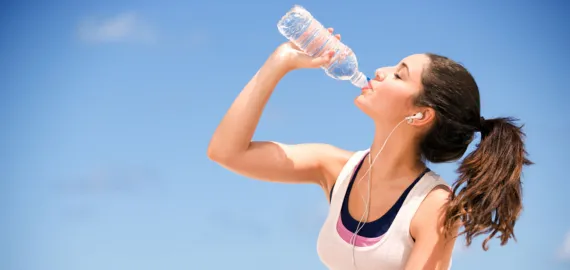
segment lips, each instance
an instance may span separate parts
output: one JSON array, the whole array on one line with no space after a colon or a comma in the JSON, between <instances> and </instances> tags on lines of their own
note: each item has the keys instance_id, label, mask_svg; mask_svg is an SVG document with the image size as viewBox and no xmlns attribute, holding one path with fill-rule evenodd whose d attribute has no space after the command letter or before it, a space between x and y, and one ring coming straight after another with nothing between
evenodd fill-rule
<instances>
[{"instance_id":1,"label":"lips","mask_svg":"<svg viewBox=\"0 0 570 270\"><path fill-rule=\"evenodd\" d=\"M373 92L373 89L369 88L365 87L367 88L362 88L361 91L361 95L363 95Z\"/></svg>"},{"instance_id":2,"label":"lips","mask_svg":"<svg viewBox=\"0 0 570 270\"><path fill-rule=\"evenodd\" d=\"M374 92L374 89L373 89L371 81L369 79L368 84L368 85L362 88L361 89L361 93L364 94L367 92Z\"/></svg>"},{"instance_id":3,"label":"lips","mask_svg":"<svg viewBox=\"0 0 570 270\"><path fill-rule=\"evenodd\" d=\"M368 86L361 88L361 90L362 92L367 91L373 90L372 89L372 88Z\"/></svg>"}]
</instances>

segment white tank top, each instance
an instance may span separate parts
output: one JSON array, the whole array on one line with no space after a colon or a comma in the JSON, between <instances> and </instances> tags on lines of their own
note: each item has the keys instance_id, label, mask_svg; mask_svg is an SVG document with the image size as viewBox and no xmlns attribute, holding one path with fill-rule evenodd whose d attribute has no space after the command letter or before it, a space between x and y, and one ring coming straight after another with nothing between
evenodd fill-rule
<instances>
[{"instance_id":1,"label":"white tank top","mask_svg":"<svg viewBox=\"0 0 570 270\"><path fill-rule=\"evenodd\" d=\"M449 186L440 176L430 171L425 174L415 185L406 197L393 222L387 231L378 242L370 246L354 247L354 264L353 260L353 246L342 239L337 230L337 222L340 217L341 208L348 185L356 167L369 151L357 151L348 161L343 168L337 179L332 192L332 197L328 215L319 234L317 244L317 251L321 260L329 270L348 270L352 269L365 270L371 269L394 270L399 270L404 268L415 242L409 233L411 221L420 205L430 191L441 185Z\"/></svg>"}]
</instances>

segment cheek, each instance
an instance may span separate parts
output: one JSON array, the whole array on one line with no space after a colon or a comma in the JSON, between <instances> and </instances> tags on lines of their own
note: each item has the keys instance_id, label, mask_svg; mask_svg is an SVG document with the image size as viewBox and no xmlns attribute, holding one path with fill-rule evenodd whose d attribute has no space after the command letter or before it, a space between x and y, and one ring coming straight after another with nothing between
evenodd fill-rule
<instances>
[{"instance_id":1,"label":"cheek","mask_svg":"<svg viewBox=\"0 0 570 270\"><path fill-rule=\"evenodd\" d=\"M358 97L357 103L361 108L369 113L382 118L394 118L394 119L405 116L407 112L408 112L413 100L413 93L404 85L396 83L392 83L390 84L386 84L381 87L379 87L372 93Z\"/></svg>"},{"instance_id":2,"label":"cheek","mask_svg":"<svg viewBox=\"0 0 570 270\"><path fill-rule=\"evenodd\" d=\"M397 84L392 84L387 87L379 89L374 97L378 103L391 111L398 111L403 108L407 107L410 100L411 95L410 91L405 86Z\"/></svg>"},{"instance_id":3,"label":"cheek","mask_svg":"<svg viewBox=\"0 0 570 270\"><path fill-rule=\"evenodd\" d=\"M378 83L374 86L374 92L361 95L355 100L356 105L367 114L377 119L382 119L390 121L398 121L398 119L405 117L410 112L410 108L413 107L413 102L415 94L415 89L403 82L390 80Z\"/></svg>"}]
</instances>

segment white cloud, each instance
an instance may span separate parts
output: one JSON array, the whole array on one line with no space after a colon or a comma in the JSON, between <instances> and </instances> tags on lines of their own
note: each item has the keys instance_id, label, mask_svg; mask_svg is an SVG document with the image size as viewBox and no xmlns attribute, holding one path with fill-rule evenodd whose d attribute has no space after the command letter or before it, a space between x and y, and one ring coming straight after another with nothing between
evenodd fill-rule
<instances>
[{"instance_id":1,"label":"white cloud","mask_svg":"<svg viewBox=\"0 0 570 270\"><path fill-rule=\"evenodd\" d=\"M145 42L155 42L155 33L151 27L143 21L137 13L133 12L125 12L115 16L106 18L87 18L80 23L78 29L78 33L81 40L92 43L99 43L122 42L130 41Z\"/></svg>"},{"instance_id":2,"label":"white cloud","mask_svg":"<svg viewBox=\"0 0 570 270\"><path fill-rule=\"evenodd\" d=\"M567 260L570 261L570 231L568 232L567 232L563 240L562 246L560 247L559 252L559 258L563 260Z\"/></svg>"}]
</instances>

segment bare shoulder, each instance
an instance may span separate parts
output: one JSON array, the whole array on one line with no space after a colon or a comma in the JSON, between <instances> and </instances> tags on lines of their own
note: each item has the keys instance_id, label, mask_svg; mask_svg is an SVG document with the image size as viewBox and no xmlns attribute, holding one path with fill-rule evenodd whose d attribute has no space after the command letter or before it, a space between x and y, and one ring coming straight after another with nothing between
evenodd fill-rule
<instances>
[{"instance_id":1,"label":"bare shoulder","mask_svg":"<svg viewBox=\"0 0 570 270\"><path fill-rule=\"evenodd\" d=\"M355 152L343 149L333 145L324 143L305 143L307 144L291 145L280 144L287 149L289 153L297 153L290 156L299 156L303 155L312 160L316 160L318 163L319 171L321 171L322 179L320 185L327 194L331 189L341 171L350 158L355 154Z\"/></svg>"},{"instance_id":2,"label":"bare shoulder","mask_svg":"<svg viewBox=\"0 0 570 270\"><path fill-rule=\"evenodd\" d=\"M326 153L329 157L329 161L334 162L340 162L344 163L348 161L355 152L353 151L346 150L330 144L315 144L316 147L320 147L322 153Z\"/></svg>"},{"instance_id":3,"label":"bare shoulder","mask_svg":"<svg viewBox=\"0 0 570 270\"><path fill-rule=\"evenodd\" d=\"M441 231L445 215L447 204L450 199L451 191L448 186L440 185L429 192L423 202L422 202L412 220L410 227L410 232L414 237L419 236L424 232L436 233Z\"/></svg>"},{"instance_id":4,"label":"bare shoulder","mask_svg":"<svg viewBox=\"0 0 570 270\"><path fill-rule=\"evenodd\" d=\"M339 170L337 164L342 164L349 156L349 152L328 144L318 143L287 144L273 141L254 141L249 144L246 150L231 154L226 154L222 151L218 151L214 154L209 154L210 158L225 168L241 175L254 179L272 182L291 183L310 183L317 184L323 187L327 186L329 181L328 175L333 174L335 170Z\"/></svg>"},{"instance_id":5,"label":"bare shoulder","mask_svg":"<svg viewBox=\"0 0 570 270\"><path fill-rule=\"evenodd\" d=\"M308 143L293 145L289 145L276 142L271 142L279 145L288 152L292 156L296 154L308 156L319 161L320 164L326 169L331 169L340 164L344 165L351 157L354 153L353 151L349 151L330 144L322 143Z\"/></svg>"},{"instance_id":6,"label":"bare shoulder","mask_svg":"<svg viewBox=\"0 0 570 270\"><path fill-rule=\"evenodd\" d=\"M423 205L423 207L433 209L433 210L442 208L448 201L450 199L451 191L448 186L440 185L436 187L431 191L429 193L420 207L420 210Z\"/></svg>"},{"instance_id":7,"label":"bare shoulder","mask_svg":"<svg viewBox=\"0 0 570 270\"><path fill-rule=\"evenodd\" d=\"M328 158L323 159L323 167L327 178L332 177L336 179L343 167L354 154L356 152L347 150L337 147L333 145L322 145L322 151Z\"/></svg>"},{"instance_id":8,"label":"bare shoulder","mask_svg":"<svg viewBox=\"0 0 570 270\"><path fill-rule=\"evenodd\" d=\"M440 185L431 190L419 207L412 220L410 226L410 233L414 241L412 252L406 264L406 269L449 269L450 261L455 243L455 237L449 238L444 229L444 224L448 202L450 198L451 191L446 185ZM449 232L453 234L456 232Z\"/></svg>"}]
</instances>

